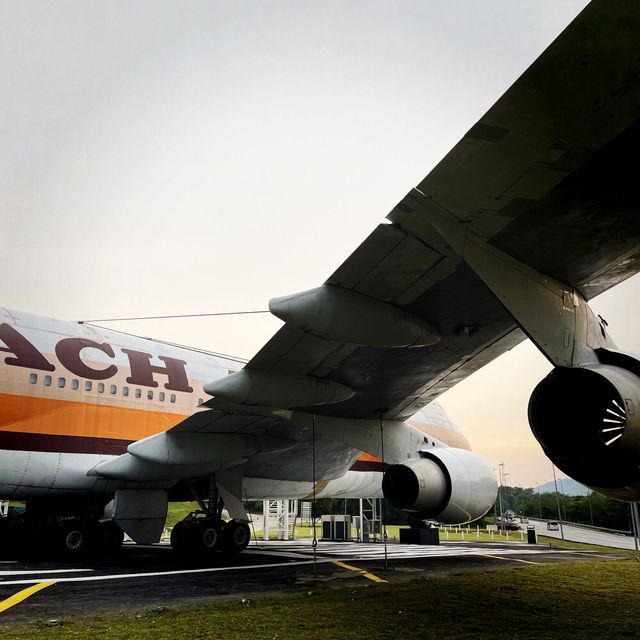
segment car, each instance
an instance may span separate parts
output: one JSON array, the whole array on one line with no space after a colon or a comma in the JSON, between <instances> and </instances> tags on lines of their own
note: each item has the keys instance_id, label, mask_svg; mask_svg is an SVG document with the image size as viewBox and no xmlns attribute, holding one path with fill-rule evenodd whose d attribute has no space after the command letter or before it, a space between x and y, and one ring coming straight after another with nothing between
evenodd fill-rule
<instances>
[{"instance_id":1,"label":"car","mask_svg":"<svg viewBox=\"0 0 640 640\"><path fill-rule=\"evenodd\" d=\"M559 531L560 527L559 528L559 523L556 521L548 521L546 527L547 525L547 530L552 531Z\"/></svg>"},{"instance_id":2,"label":"car","mask_svg":"<svg viewBox=\"0 0 640 640\"><path fill-rule=\"evenodd\" d=\"M501 520L503 521L498 520L496 523L498 530L520 530L520 527L515 522L507 520Z\"/></svg>"}]
</instances>

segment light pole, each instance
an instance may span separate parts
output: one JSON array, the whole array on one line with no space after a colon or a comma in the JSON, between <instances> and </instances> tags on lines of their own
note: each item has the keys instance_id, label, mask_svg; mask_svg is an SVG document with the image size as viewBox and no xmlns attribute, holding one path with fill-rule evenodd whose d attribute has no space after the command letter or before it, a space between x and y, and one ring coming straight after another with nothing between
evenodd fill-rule
<instances>
[{"instance_id":1,"label":"light pole","mask_svg":"<svg viewBox=\"0 0 640 640\"><path fill-rule=\"evenodd\" d=\"M504 513L502 499L502 490L501 490L504 485L504 480L506 475L509 475L504 472L504 461L499 464L499 489L498 496L499 494L500 514L501 530L505 530Z\"/></svg>"},{"instance_id":2,"label":"light pole","mask_svg":"<svg viewBox=\"0 0 640 640\"><path fill-rule=\"evenodd\" d=\"M539 488L539 483L536 482L536 490L538 498L539 508L539 517L540 521L542 519L541 506L541 498Z\"/></svg>"},{"instance_id":3,"label":"light pole","mask_svg":"<svg viewBox=\"0 0 640 640\"><path fill-rule=\"evenodd\" d=\"M560 505L560 499L557 484L555 469L555 466L552 462L552 469L553 473L554 483L556 494L558 512L560 529L561 535L562 540L564 540L564 533L563 528L562 515Z\"/></svg>"}]
</instances>

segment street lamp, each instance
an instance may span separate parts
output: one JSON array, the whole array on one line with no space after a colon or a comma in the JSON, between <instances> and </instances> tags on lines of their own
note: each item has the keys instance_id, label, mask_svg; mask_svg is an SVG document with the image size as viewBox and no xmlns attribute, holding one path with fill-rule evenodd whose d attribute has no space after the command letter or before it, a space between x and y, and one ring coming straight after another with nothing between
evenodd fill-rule
<instances>
[{"instance_id":1,"label":"street lamp","mask_svg":"<svg viewBox=\"0 0 640 640\"><path fill-rule=\"evenodd\" d=\"M560 505L560 499L558 491L556 475L555 470L555 466L552 462L552 469L553 473L554 483L556 494L558 513L559 519L558 519L560 527L561 537L564 541L564 532L563 528L562 515Z\"/></svg>"},{"instance_id":2,"label":"street lamp","mask_svg":"<svg viewBox=\"0 0 640 640\"><path fill-rule=\"evenodd\" d=\"M498 491L500 510L500 526L501 530L505 529L504 513L502 499L502 492L501 490L504 485L506 475L509 475L504 470L504 461L499 464L499 491Z\"/></svg>"}]
</instances>

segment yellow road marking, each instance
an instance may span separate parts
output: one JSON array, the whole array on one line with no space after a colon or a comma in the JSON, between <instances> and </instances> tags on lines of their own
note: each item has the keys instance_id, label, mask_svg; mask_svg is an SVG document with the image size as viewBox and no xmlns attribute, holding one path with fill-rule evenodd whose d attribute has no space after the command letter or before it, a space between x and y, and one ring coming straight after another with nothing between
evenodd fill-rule
<instances>
[{"instance_id":1,"label":"yellow road marking","mask_svg":"<svg viewBox=\"0 0 640 640\"><path fill-rule=\"evenodd\" d=\"M479 554L485 557L502 560L509 561L514 561L527 564L540 565L544 563L537 562L531 561L510 557L505 557L489 554Z\"/></svg>"},{"instance_id":2,"label":"yellow road marking","mask_svg":"<svg viewBox=\"0 0 640 640\"><path fill-rule=\"evenodd\" d=\"M55 581L44 581L36 584L22 590L10 597L0 602L0 612L4 611L24 600L32 595L45 588L55 584Z\"/></svg>"},{"instance_id":3,"label":"yellow road marking","mask_svg":"<svg viewBox=\"0 0 640 640\"><path fill-rule=\"evenodd\" d=\"M375 582L380 583L386 583L389 582L385 580L360 568L349 565L340 561L333 561L334 564L348 570L353 571Z\"/></svg>"}]
</instances>

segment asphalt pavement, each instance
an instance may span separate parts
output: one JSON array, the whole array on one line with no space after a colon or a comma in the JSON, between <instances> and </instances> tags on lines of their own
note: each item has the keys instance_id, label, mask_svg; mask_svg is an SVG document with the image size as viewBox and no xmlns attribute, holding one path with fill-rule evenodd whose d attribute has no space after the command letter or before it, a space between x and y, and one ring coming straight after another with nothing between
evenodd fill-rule
<instances>
[{"instance_id":1,"label":"asphalt pavement","mask_svg":"<svg viewBox=\"0 0 640 640\"><path fill-rule=\"evenodd\" d=\"M444 542L436 546L388 544L386 562L384 545L380 543L321 542L315 555L310 541L254 543L240 555L229 557L219 555L206 566L191 564L179 559L167 544L143 546L127 543L112 561L60 562L16 559L0 556L0 619L6 623L12 620L58 620L72 614L90 614L215 600L221 598L250 598L261 595L313 589L319 585L330 588L345 585L391 583L416 577L448 572L487 571L504 566L526 566L604 558L619 559L615 554L594 553L582 550L558 549L518 542Z\"/></svg>"}]
</instances>

